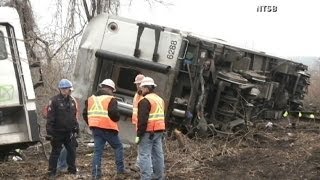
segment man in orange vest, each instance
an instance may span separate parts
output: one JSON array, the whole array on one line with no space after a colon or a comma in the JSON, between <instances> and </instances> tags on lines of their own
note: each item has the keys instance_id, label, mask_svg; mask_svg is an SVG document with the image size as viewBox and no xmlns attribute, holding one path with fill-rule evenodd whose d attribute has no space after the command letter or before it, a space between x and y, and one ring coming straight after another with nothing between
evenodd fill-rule
<instances>
[{"instance_id":1,"label":"man in orange vest","mask_svg":"<svg viewBox=\"0 0 320 180\"><path fill-rule=\"evenodd\" d=\"M140 85L142 80L145 76L141 74L138 74L135 78L134 84L136 85L137 91L134 96L133 101L133 108L132 119L132 123L136 126L136 130L137 130L138 118L137 116L138 106L139 101L143 98L142 92L140 88ZM135 165L138 169L139 167L139 155L138 153Z\"/></svg>"},{"instance_id":2,"label":"man in orange vest","mask_svg":"<svg viewBox=\"0 0 320 180\"><path fill-rule=\"evenodd\" d=\"M135 78L134 84L136 85L137 91L134 96L133 101L133 108L132 119L132 123L137 126L138 119L137 117L138 105L139 101L143 98L141 88L140 90L140 85L142 80L145 76L141 74L138 74Z\"/></svg>"},{"instance_id":3,"label":"man in orange vest","mask_svg":"<svg viewBox=\"0 0 320 180\"><path fill-rule=\"evenodd\" d=\"M118 174L126 174L127 172L124 166L124 151L123 146L119 138L118 134L119 130L117 122L119 121L120 117L117 105L117 101L113 95L113 92L116 90L114 82L110 79L106 79L101 83L99 85L99 89L96 94L89 97L85 104L86 106L83 111L83 115L84 119L88 124L92 132L94 140L94 153L92 169L92 175L93 179L101 179L102 175L101 170L101 160L104 148L106 142L108 142L115 151L115 160Z\"/></svg>"},{"instance_id":4,"label":"man in orange vest","mask_svg":"<svg viewBox=\"0 0 320 180\"><path fill-rule=\"evenodd\" d=\"M162 140L164 135L165 127L165 122L164 103L163 99L153 92L156 86L153 79L149 77L145 77L141 82L140 87L144 98L139 101L138 106L138 124L136 142L139 146L139 165L141 173L141 180L158 179L164 179L164 158Z\"/></svg>"}]
</instances>

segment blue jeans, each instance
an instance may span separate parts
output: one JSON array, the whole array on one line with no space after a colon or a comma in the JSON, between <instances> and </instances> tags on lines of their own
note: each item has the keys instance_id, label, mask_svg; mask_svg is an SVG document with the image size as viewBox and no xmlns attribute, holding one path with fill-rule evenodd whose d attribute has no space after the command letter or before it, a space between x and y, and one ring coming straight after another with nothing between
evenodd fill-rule
<instances>
[{"instance_id":1,"label":"blue jeans","mask_svg":"<svg viewBox=\"0 0 320 180\"><path fill-rule=\"evenodd\" d=\"M100 179L102 175L101 172L101 160L106 141L115 151L115 161L117 168L117 172L120 173L124 172L124 151L123 146L121 142L117 133L107 130L105 130L97 128L91 128L94 139L94 153L92 169L92 175L94 179Z\"/></svg>"},{"instance_id":2,"label":"blue jeans","mask_svg":"<svg viewBox=\"0 0 320 180\"><path fill-rule=\"evenodd\" d=\"M163 133L158 132L160 133L154 133L152 138L151 136L150 138L150 133L145 133L141 139L140 143L139 144L139 165L141 172L141 179L143 180L158 179L163 179L164 177L164 161L163 144L162 146L163 138Z\"/></svg>"},{"instance_id":3,"label":"blue jeans","mask_svg":"<svg viewBox=\"0 0 320 180\"><path fill-rule=\"evenodd\" d=\"M67 160L67 151L65 147L64 148L64 144L63 147L60 153L60 157L59 155L57 166L57 170L61 171L68 168L67 162L66 158Z\"/></svg>"}]
</instances>

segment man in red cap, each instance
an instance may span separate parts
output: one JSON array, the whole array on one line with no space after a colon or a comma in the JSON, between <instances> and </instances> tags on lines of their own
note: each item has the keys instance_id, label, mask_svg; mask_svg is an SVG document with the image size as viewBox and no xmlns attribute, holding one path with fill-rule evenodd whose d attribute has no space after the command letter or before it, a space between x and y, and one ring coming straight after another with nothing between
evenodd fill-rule
<instances>
[{"instance_id":1,"label":"man in red cap","mask_svg":"<svg viewBox=\"0 0 320 180\"><path fill-rule=\"evenodd\" d=\"M139 101L143 98L142 93L142 92L139 86L140 86L141 82L145 76L141 74L138 74L135 78L134 84L136 85L137 90L134 96L133 101L133 108L132 119L132 123L137 126L138 119L137 118L138 105Z\"/></svg>"},{"instance_id":2,"label":"man in red cap","mask_svg":"<svg viewBox=\"0 0 320 180\"><path fill-rule=\"evenodd\" d=\"M141 74L138 74L135 78L134 84L136 85L137 90L134 96L133 101L133 109L132 118L132 122L135 126L137 131L138 117L137 119L138 105L139 101L143 98L142 92L140 88L141 81L143 80L145 76ZM139 155L138 153L135 165L138 169L139 167Z\"/></svg>"}]
</instances>

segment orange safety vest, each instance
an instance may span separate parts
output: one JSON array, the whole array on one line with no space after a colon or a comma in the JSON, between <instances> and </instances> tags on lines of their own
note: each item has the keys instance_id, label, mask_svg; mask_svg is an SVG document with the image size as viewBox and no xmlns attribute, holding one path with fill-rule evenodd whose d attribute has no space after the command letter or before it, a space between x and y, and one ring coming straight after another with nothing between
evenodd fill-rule
<instances>
[{"instance_id":1,"label":"orange safety vest","mask_svg":"<svg viewBox=\"0 0 320 180\"><path fill-rule=\"evenodd\" d=\"M145 131L150 132L162 130L165 130L165 124L164 107L164 103L163 99L154 93L150 93L145 96L146 99L149 100L149 101L151 105L151 109L149 113L149 117L148 121L147 130Z\"/></svg>"},{"instance_id":2,"label":"orange safety vest","mask_svg":"<svg viewBox=\"0 0 320 180\"><path fill-rule=\"evenodd\" d=\"M133 108L132 119L132 123L135 125L139 124L138 123L138 119L137 115L138 109L138 104L141 99L143 99L143 96L138 94L139 93L136 93L133 99Z\"/></svg>"},{"instance_id":3,"label":"orange safety vest","mask_svg":"<svg viewBox=\"0 0 320 180\"><path fill-rule=\"evenodd\" d=\"M96 96L92 95L88 100L88 121L89 127L96 127L106 129L110 129L114 130L119 131L118 125L116 122L112 121L108 115L108 107L110 102L113 97L113 96L108 95Z\"/></svg>"}]
</instances>

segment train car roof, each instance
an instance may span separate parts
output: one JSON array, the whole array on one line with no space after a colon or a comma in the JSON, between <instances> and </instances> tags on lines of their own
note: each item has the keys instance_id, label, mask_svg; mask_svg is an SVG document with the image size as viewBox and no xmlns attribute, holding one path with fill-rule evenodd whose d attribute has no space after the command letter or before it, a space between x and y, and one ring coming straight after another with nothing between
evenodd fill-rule
<instances>
[{"instance_id":1,"label":"train car roof","mask_svg":"<svg viewBox=\"0 0 320 180\"><path fill-rule=\"evenodd\" d=\"M0 7L0 23L8 23L16 26L17 22L20 27L20 21L19 16L15 8L7 7Z\"/></svg>"},{"instance_id":2,"label":"train car roof","mask_svg":"<svg viewBox=\"0 0 320 180\"><path fill-rule=\"evenodd\" d=\"M113 15L110 15L111 18L117 19L133 23L145 23L150 24L154 26L160 27L167 31L176 32L174 33L179 33L183 36L190 36L199 39L199 40L208 42L214 44L218 44L223 45L229 47L233 49L238 49L242 51L271 58L275 59L279 59L284 61L288 61L292 62L297 63L287 58L274 55L270 53L267 53L263 51L256 50L251 48L247 48L241 47L237 45L230 43L222 39L209 37L201 35L195 33L177 29L169 27L159 25L145 22L137 20L134 20L126 18Z\"/></svg>"}]
</instances>

